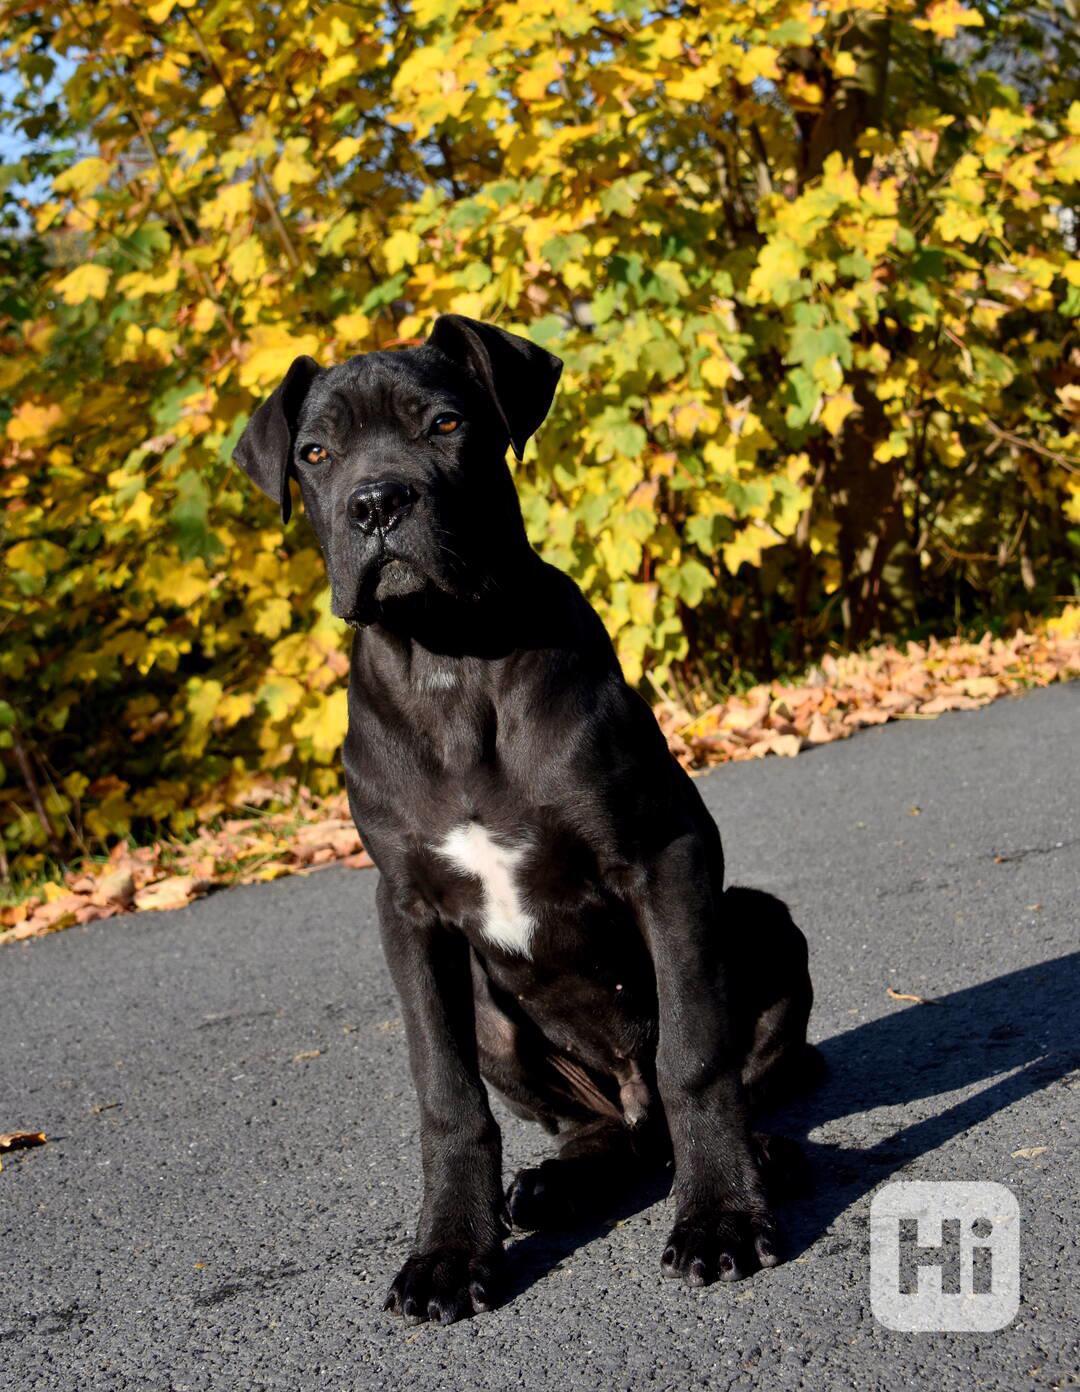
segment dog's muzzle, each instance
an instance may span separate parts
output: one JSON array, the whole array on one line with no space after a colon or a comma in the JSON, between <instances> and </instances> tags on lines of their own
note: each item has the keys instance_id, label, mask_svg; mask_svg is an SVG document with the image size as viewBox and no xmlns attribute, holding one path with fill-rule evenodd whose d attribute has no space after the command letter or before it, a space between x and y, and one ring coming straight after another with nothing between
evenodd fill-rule
<instances>
[{"instance_id":1,"label":"dog's muzzle","mask_svg":"<svg viewBox=\"0 0 1080 1392\"><path fill-rule=\"evenodd\" d=\"M418 496L409 484L391 477L359 484L345 500L345 527L338 533L330 566L333 614L354 625L362 626L377 621L384 602L415 594L426 586L423 570L412 557L412 547L395 533L398 527L411 513Z\"/></svg>"}]
</instances>

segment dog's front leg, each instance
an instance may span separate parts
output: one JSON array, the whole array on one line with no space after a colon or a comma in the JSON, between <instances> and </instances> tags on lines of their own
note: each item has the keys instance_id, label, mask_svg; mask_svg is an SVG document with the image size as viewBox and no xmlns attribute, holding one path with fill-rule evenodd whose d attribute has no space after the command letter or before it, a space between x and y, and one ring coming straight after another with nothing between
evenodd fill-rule
<instances>
[{"instance_id":1,"label":"dog's front leg","mask_svg":"<svg viewBox=\"0 0 1080 1392\"><path fill-rule=\"evenodd\" d=\"M445 1324L497 1304L502 1262L503 1202L501 1178L501 1140L478 1069L469 948L464 938L435 921L402 915L396 907L385 879L377 894L384 951L402 1004L411 1065L420 1105L423 1195L415 1248L391 1286L384 1307L413 1321L436 1320Z\"/></svg>"},{"instance_id":2,"label":"dog's front leg","mask_svg":"<svg viewBox=\"0 0 1080 1392\"><path fill-rule=\"evenodd\" d=\"M723 897L711 882L705 847L692 832L671 843L649 868L641 894L641 911L653 956L659 1007L657 1077L675 1157L676 1221L661 1258L664 1273L701 1286L716 1279L733 1280L776 1262L774 1222L751 1140L747 1105L740 1077L741 1062L733 1035L731 1006L719 944L726 927L720 920Z\"/></svg>"}]
</instances>

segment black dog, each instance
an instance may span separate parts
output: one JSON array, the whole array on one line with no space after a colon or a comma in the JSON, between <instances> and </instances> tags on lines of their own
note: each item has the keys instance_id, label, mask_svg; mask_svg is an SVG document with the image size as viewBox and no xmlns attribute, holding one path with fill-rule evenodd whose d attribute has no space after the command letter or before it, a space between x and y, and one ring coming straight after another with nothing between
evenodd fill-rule
<instances>
[{"instance_id":1,"label":"black dog","mask_svg":"<svg viewBox=\"0 0 1080 1392\"><path fill-rule=\"evenodd\" d=\"M403 1010L420 1107L424 1196L415 1249L391 1287L386 1307L411 1318L451 1321L497 1303L506 1213L521 1228L564 1222L635 1175L674 1158L676 1221L661 1257L664 1273L698 1285L776 1264L775 1228L748 1109L758 1096L801 1081L807 1059L806 1026L812 999L805 940L779 901L752 890L724 889L721 838L694 785L673 759L645 702L626 685L605 628L571 580L540 560L529 545L505 455L508 443L518 456L549 410L562 362L521 338L460 316L442 316L422 348L365 355L325 371L303 356L253 417L235 453L239 463L289 519L291 478L296 477L329 570L334 612L365 631L353 644L345 764L352 815L378 868L381 935ZM558 1134L558 1157L519 1174L504 1197L500 1140L482 1077L516 1110Z\"/></svg>"}]
</instances>

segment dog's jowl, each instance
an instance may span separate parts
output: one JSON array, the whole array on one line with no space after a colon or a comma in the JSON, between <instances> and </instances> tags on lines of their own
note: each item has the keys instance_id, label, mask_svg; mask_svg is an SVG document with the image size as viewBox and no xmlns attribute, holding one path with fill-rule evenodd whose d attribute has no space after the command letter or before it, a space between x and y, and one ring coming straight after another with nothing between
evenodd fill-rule
<instances>
[{"instance_id":1,"label":"dog's jowl","mask_svg":"<svg viewBox=\"0 0 1080 1392\"><path fill-rule=\"evenodd\" d=\"M295 480L327 563L334 612L361 630L353 643L345 763L352 812L380 874L377 896L383 942L402 1006L420 1108L424 1194L414 1249L390 1288L386 1307L409 1318L450 1321L498 1302L507 1220L521 1229L568 1223L619 1197L619 1189L674 1161L674 1226L659 1256L663 1272L696 1285L743 1276L778 1259L761 1140L750 1132L751 1108L808 1077L806 1027L812 997L804 938L780 902L756 890L725 889L721 838L694 785L672 758L645 702L626 685L605 629L576 586L529 547L505 451L519 456L549 410L562 364L540 348L490 325L445 315L421 348L367 354L325 371L303 356L250 421L235 457L288 519ZM487 1088L554 1134L554 1157L503 1184L499 1135Z\"/></svg>"}]
</instances>

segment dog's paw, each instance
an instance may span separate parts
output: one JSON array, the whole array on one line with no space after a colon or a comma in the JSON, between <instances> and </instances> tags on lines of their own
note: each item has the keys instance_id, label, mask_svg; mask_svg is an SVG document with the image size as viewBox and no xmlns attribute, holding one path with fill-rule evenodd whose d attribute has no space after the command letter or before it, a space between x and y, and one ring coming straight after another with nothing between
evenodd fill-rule
<instances>
[{"instance_id":1,"label":"dog's paw","mask_svg":"<svg viewBox=\"0 0 1080 1392\"><path fill-rule=\"evenodd\" d=\"M446 1324L492 1309L498 1303L501 1280L502 1253L498 1251L479 1254L459 1247L442 1247L410 1256L392 1284L383 1306L384 1310L403 1316L409 1324L430 1321Z\"/></svg>"},{"instance_id":2,"label":"dog's paw","mask_svg":"<svg viewBox=\"0 0 1080 1392\"><path fill-rule=\"evenodd\" d=\"M736 1281L760 1269L777 1266L776 1224L768 1210L751 1211L720 1211L701 1217L689 1217L676 1222L662 1255L661 1265L664 1276L685 1280L691 1286L700 1287L717 1280Z\"/></svg>"},{"instance_id":3,"label":"dog's paw","mask_svg":"<svg viewBox=\"0 0 1080 1392\"><path fill-rule=\"evenodd\" d=\"M526 1231L551 1230L571 1226L580 1216L580 1206L575 1195L567 1163L559 1160L546 1160L539 1167L522 1169L516 1174L507 1191L507 1206L512 1224L515 1228Z\"/></svg>"}]
</instances>

